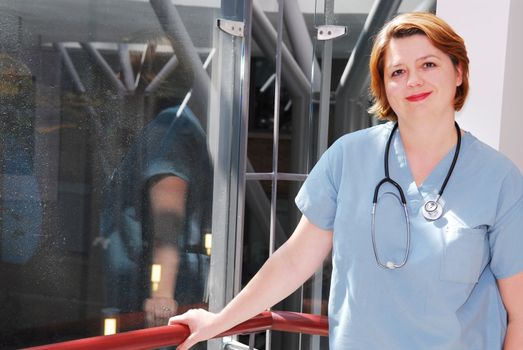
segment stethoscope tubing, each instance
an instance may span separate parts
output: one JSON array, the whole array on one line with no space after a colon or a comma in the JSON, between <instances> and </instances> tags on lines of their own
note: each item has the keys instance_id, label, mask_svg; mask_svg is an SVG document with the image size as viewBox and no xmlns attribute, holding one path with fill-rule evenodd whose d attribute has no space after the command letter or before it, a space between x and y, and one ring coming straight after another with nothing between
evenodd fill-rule
<instances>
[{"instance_id":1,"label":"stethoscope tubing","mask_svg":"<svg viewBox=\"0 0 523 350\"><path fill-rule=\"evenodd\" d=\"M396 122L392 129L386 145L384 157L384 168L385 176L377 185L374 191L371 214L371 233L373 249L376 261L379 267L386 269L394 269L403 267L407 262L410 252L410 244L411 240L410 223L409 215L407 207L406 198L400 185L390 177L389 170L389 158L390 146L396 130L398 129L398 123ZM404 256L402 260L399 264L389 261L384 264L379 257L375 234L375 224L376 208L378 200L379 190L384 183L389 183L394 186L399 194L400 198L398 198L402 204L405 217L407 235L406 240L406 247ZM456 165L460 150L461 142L461 131L457 121L454 122L457 133L457 141L456 148L451 165L444 181L438 193L435 203L439 205L439 201L444 191ZM389 193L393 194L397 199L397 196L391 192Z\"/></svg>"},{"instance_id":2,"label":"stethoscope tubing","mask_svg":"<svg viewBox=\"0 0 523 350\"><path fill-rule=\"evenodd\" d=\"M405 253L402 261L398 264L388 261L385 265L381 260L378 253L377 248L375 233L375 219L376 203L373 203L372 210L371 231L373 250L375 257L375 259L379 267L390 270L403 267L406 263L408 259L410 250L410 242L411 238L410 227L410 221L409 217L406 203L402 203L403 208L405 217L406 227L407 232L406 239L407 240L406 245Z\"/></svg>"},{"instance_id":3,"label":"stethoscope tubing","mask_svg":"<svg viewBox=\"0 0 523 350\"><path fill-rule=\"evenodd\" d=\"M461 144L461 130L457 122L455 120L455 127L457 131L457 141L456 148L451 165L444 181L441 187L436 201L440 200L439 199L442 195L452 174L456 164L460 152Z\"/></svg>"}]
</instances>

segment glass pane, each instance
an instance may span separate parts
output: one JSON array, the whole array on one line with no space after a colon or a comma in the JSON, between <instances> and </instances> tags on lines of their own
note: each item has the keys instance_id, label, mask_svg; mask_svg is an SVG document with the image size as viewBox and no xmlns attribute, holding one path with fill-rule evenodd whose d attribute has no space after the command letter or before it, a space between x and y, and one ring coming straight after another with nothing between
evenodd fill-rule
<instances>
[{"instance_id":1,"label":"glass pane","mask_svg":"<svg viewBox=\"0 0 523 350\"><path fill-rule=\"evenodd\" d=\"M248 180L246 183L246 203L245 210L243 250L242 281L242 287L246 285L267 259L269 255L270 226L271 198L272 181L266 181Z\"/></svg>"},{"instance_id":2,"label":"glass pane","mask_svg":"<svg viewBox=\"0 0 523 350\"><path fill-rule=\"evenodd\" d=\"M215 1L196 6L187 1L123 1L0 0L2 31L0 39L0 277L5 282L0 285L0 348L11 349L164 324L169 316L192 307L207 307L209 264L211 251L213 178L212 146L208 141L208 128L210 118L211 81L220 75L220 65L213 63L213 56L220 48L215 41L216 19L222 15L221 2ZM237 76L221 76L221 83L230 86L238 85ZM231 96L221 106L238 97Z\"/></svg>"},{"instance_id":3,"label":"glass pane","mask_svg":"<svg viewBox=\"0 0 523 350\"><path fill-rule=\"evenodd\" d=\"M248 154L248 159L252 166L252 170L259 172L273 172L273 156L274 108L276 81L276 41L277 13L278 5L276 0L268 1L254 1L252 34L253 41L251 57L251 74L249 106L249 133L247 150Z\"/></svg>"},{"instance_id":4,"label":"glass pane","mask_svg":"<svg viewBox=\"0 0 523 350\"><path fill-rule=\"evenodd\" d=\"M246 182L243 239L242 253L241 282L241 289L245 286L262 266L269 256L270 232L271 199L272 181L247 180ZM260 334L255 337L255 349L264 349L266 344L266 338L264 334ZM249 335L242 336L240 335L238 340L244 344L249 344Z\"/></svg>"}]
</instances>

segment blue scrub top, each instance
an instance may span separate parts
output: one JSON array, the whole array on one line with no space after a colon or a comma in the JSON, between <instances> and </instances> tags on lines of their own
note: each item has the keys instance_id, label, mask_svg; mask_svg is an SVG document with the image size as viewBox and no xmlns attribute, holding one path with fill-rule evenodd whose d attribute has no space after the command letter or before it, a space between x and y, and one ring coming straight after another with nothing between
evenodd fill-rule
<instances>
[{"instance_id":1,"label":"blue scrub top","mask_svg":"<svg viewBox=\"0 0 523 350\"><path fill-rule=\"evenodd\" d=\"M391 270L378 267L373 251L371 235L371 213L373 193L376 185L384 176L384 150L393 125L388 123L346 135L338 140L321 158L300 190L296 202L303 214L318 227L333 231L332 273L329 306L329 348L346 350L399 349L465 349L484 350L501 349L506 329L507 317L495 279L509 277L523 270L523 179L520 172L508 159L467 132L463 136L458 161L442 197L445 209L442 217L432 223L423 217L421 209L426 200L435 199L451 164L455 149L451 149L420 187L416 186L410 171L399 132L394 136L389 157L390 177L401 185L407 200L411 231L411 243L409 259L403 268ZM376 245L381 261L401 262L406 248L406 225L402 207L389 192L398 193L393 187L387 184L382 187L376 215Z\"/></svg>"}]
</instances>

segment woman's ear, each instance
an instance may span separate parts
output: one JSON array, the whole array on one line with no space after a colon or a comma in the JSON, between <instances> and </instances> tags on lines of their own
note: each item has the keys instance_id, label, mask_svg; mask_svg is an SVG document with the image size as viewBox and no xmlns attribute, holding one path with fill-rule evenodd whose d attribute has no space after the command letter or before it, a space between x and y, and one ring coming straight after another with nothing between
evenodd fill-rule
<instances>
[{"instance_id":1,"label":"woman's ear","mask_svg":"<svg viewBox=\"0 0 523 350\"><path fill-rule=\"evenodd\" d=\"M461 63L457 63L459 64L455 65L456 73L456 87L460 87L463 82L463 77Z\"/></svg>"}]
</instances>

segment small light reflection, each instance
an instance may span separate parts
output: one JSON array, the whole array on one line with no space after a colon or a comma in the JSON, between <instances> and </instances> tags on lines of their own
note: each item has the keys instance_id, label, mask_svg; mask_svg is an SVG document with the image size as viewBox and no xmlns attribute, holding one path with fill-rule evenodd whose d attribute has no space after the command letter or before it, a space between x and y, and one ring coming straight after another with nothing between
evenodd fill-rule
<instances>
[{"instance_id":1,"label":"small light reflection","mask_svg":"<svg viewBox=\"0 0 523 350\"><path fill-rule=\"evenodd\" d=\"M105 318L104 321L104 335L109 335L116 334L117 332L117 319L115 318Z\"/></svg>"},{"instance_id":2,"label":"small light reflection","mask_svg":"<svg viewBox=\"0 0 523 350\"><path fill-rule=\"evenodd\" d=\"M162 269L160 264L152 264L151 274L152 290L157 292L159 283L161 280L161 269Z\"/></svg>"},{"instance_id":3,"label":"small light reflection","mask_svg":"<svg viewBox=\"0 0 523 350\"><path fill-rule=\"evenodd\" d=\"M450 226L456 226L458 227L467 226L467 223L452 210L450 209L445 213L445 217L447 220L447 225Z\"/></svg>"},{"instance_id":4,"label":"small light reflection","mask_svg":"<svg viewBox=\"0 0 523 350\"><path fill-rule=\"evenodd\" d=\"M204 236L204 245L206 252L206 254L210 256L211 255L212 241L212 234L210 233L206 233Z\"/></svg>"}]
</instances>

